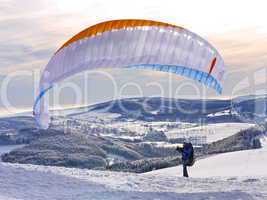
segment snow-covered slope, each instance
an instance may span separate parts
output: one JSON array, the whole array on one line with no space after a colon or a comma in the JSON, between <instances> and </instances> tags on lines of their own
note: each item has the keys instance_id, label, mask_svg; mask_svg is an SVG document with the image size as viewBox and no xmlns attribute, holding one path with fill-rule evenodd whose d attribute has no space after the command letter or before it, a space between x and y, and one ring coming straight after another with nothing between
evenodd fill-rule
<instances>
[{"instance_id":1,"label":"snow-covered slope","mask_svg":"<svg viewBox=\"0 0 267 200\"><path fill-rule=\"evenodd\" d=\"M203 159L196 162L194 166L189 168L189 175L192 177L198 177L202 178L211 177L253 177L260 176L267 177L267 152L266 137L262 138L262 142L263 148L254 150L249 150L220 154ZM175 176L173 175L182 176L182 166L173 167L147 173L149 174L160 175L164 175Z\"/></svg>"},{"instance_id":2,"label":"snow-covered slope","mask_svg":"<svg viewBox=\"0 0 267 200\"><path fill-rule=\"evenodd\" d=\"M41 166L17 164L0 163L0 200L45 200L58 199L71 200L69 199L82 200L86 199L95 200L165 200L201 200L205 199L228 200L236 199L247 200L263 200L267 199L267 171L266 173L267 153L266 138L262 139L263 148L259 149L218 155L198 161L190 170L191 179L181 177L181 168L177 167L160 170L144 174L137 174L102 171L97 171L82 169L75 169L60 167Z\"/></svg>"},{"instance_id":3,"label":"snow-covered slope","mask_svg":"<svg viewBox=\"0 0 267 200\"><path fill-rule=\"evenodd\" d=\"M258 150L251 150L235 152L228 153L216 155L208 158L197 161L194 166L189 168L189 175L192 177L222 177L245 176L267 176L267 151L263 149ZM158 174L174 176L173 175L182 176L182 166L167 168L162 170L158 170L150 173L160 175Z\"/></svg>"},{"instance_id":4,"label":"snow-covered slope","mask_svg":"<svg viewBox=\"0 0 267 200\"><path fill-rule=\"evenodd\" d=\"M255 124L245 123L218 123L216 124L208 124L200 126L186 128L182 128L172 129L171 131L167 131L166 134L169 138L174 138L178 136L182 136L186 137L193 136L205 136L207 141L205 142L209 143L217 141L233 135L242 130L255 126Z\"/></svg>"},{"instance_id":5,"label":"snow-covered slope","mask_svg":"<svg viewBox=\"0 0 267 200\"><path fill-rule=\"evenodd\" d=\"M0 163L0 200L45 200L58 199L71 200L69 199L82 200L86 199L95 200L175 200L201 200L205 199L228 200L240 199L241 200L267 200L267 176L266 169L267 153L266 138L262 140L265 148L254 150L224 154L204 159L197 162L195 166L191 168L190 173L193 178L183 178L180 173L181 171L180 167L170 168L156 171L144 174L137 174L90 170L82 169L73 169L69 168L16 164Z\"/></svg>"},{"instance_id":6,"label":"snow-covered slope","mask_svg":"<svg viewBox=\"0 0 267 200\"><path fill-rule=\"evenodd\" d=\"M199 179L191 178L187 179L169 174L157 175L159 174L136 174L96 171L77 169L69 169L57 167L50 167L26 165L21 165L0 163L0 200L41 200L62 199L67 200L71 199L80 200L88 199L93 200L132 200L136 199L143 200L196 200L205 199L228 200L234 199L251 200L267 199L267 178L256 179L246 178L231 179L221 178L205 178Z\"/></svg>"}]
</instances>

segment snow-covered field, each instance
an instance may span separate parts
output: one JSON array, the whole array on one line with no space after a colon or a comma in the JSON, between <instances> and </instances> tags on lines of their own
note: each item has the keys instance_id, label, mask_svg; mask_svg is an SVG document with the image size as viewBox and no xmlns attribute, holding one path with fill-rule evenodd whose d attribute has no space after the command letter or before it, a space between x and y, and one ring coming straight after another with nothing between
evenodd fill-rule
<instances>
[{"instance_id":1,"label":"snow-covered field","mask_svg":"<svg viewBox=\"0 0 267 200\"><path fill-rule=\"evenodd\" d=\"M194 166L188 168L189 174L193 177L201 178L212 177L267 177L267 137L263 137L261 140L262 148L258 149L233 152L215 155L204 159L198 160ZM168 168L160 170L149 172L146 174L163 175L175 175L182 176L182 166L178 166L176 167ZM266 190L267 193L267 187Z\"/></svg>"},{"instance_id":2,"label":"snow-covered field","mask_svg":"<svg viewBox=\"0 0 267 200\"><path fill-rule=\"evenodd\" d=\"M166 132L167 137L172 138L174 138L180 136L186 137L195 136L205 136L207 141L205 142L209 143L217 141L233 135L242 130L255 126L254 124L244 123L219 123L215 124L208 124L200 126L184 128L180 128L174 129L171 130Z\"/></svg>"},{"instance_id":3,"label":"snow-covered field","mask_svg":"<svg viewBox=\"0 0 267 200\"><path fill-rule=\"evenodd\" d=\"M51 167L24 165L17 165L0 163L0 199L5 200L22 199L26 200L49 199L72 199L81 200L85 199L96 200L119 200L123 199L128 200L132 199L153 200L189 200L212 199L224 200L237 199L245 200L260 199L267 199L267 177L256 178L254 177L210 178L180 178L176 170L171 173L163 174L136 174L109 172L75 169L70 169L55 167Z\"/></svg>"},{"instance_id":4,"label":"snow-covered field","mask_svg":"<svg viewBox=\"0 0 267 200\"><path fill-rule=\"evenodd\" d=\"M37 166L31 165L0 163L0 200L42 200L61 199L68 200L72 199L79 200L129 200L133 199L146 200L204 200L208 199L223 200L230 200L234 199L247 200L267 200L267 150L266 139L262 139L262 144L265 144L262 149L244 151L221 154L210 157L197 161L195 165L189 169L190 179L182 178L182 170L180 166L176 167L159 170L143 174L124 173L81 169L73 169L61 167ZM184 126L180 133L181 135L184 130L189 130L189 134L201 133L207 135L208 141L215 141L234 134L240 130L254 125L236 123L228 124L209 124L204 127L190 126ZM11 150L14 146L0 147L0 153L4 153ZM132 128L137 127L141 128L139 123L132 124ZM178 128L172 128L173 134L178 132ZM165 124L158 124L160 129ZM212 132L208 130L217 130Z\"/></svg>"},{"instance_id":5,"label":"snow-covered field","mask_svg":"<svg viewBox=\"0 0 267 200\"><path fill-rule=\"evenodd\" d=\"M68 200L72 199L79 200L163 200L238 200L267 200L267 144L266 139L262 139L263 148L261 149L236 152L221 154L205 158L197 161L195 165L189 169L190 178L183 178L181 166L168 168L143 174L139 174L66 168L62 167L41 166L18 164L0 163L0 200ZM157 130L163 130L169 138L176 138L196 136L205 136L208 143L216 141L232 135L243 129L248 128L255 125L246 123L230 123L208 124L201 126L194 124L178 122L143 122L139 121L119 122L113 122L112 119L119 116L115 114L106 115L92 114L85 114L80 116L82 121L86 117L96 122L102 123L109 128L125 129L139 134L128 137L140 137L147 132L150 126ZM0 147L0 154L5 153L11 150L13 146ZM157 145L166 145L163 141ZM218 115L228 113L217 113ZM108 120L103 122L102 118Z\"/></svg>"},{"instance_id":6,"label":"snow-covered field","mask_svg":"<svg viewBox=\"0 0 267 200\"><path fill-rule=\"evenodd\" d=\"M255 126L255 124L245 123L228 123L206 124L196 124L192 123L174 122L148 122L137 121L133 122L123 122L109 123L106 127L119 129L123 129L135 132L137 136L143 135L147 133L149 129L149 127L153 127L153 130L162 131L165 133L168 138L190 138L188 137L204 138L202 143L211 143L225 138L233 135L242 130Z\"/></svg>"},{"instance_id":7,"label":"snow-covered field","mask_svg":"<svg viewBox=\"0 0 267 200\"><path fill-rule=\"evenodd\" d=\"M130 138L134 139L135 137L139 138L140 136L144 136L149 131L149 127L153 127L153 130L158 131L163 131L167 137L171 139L178 138L190 138L194 137L199 140L203 143L211 143L225 138L233 135L242 130L255 126L255 124L247 123L227 123L205 124L201 124L178 122L151 122L136 121L132 122L118 122L110 123L105 125L106 128L114 128L120 130L125 130L124 136L109 133L109 136L119 137L123 138L125 137ZM136 134L129 137L129 135L125 135L128 131Z\"/></svg>"},{"instance_id":8,"label":"snow-covered field","mask_svg":"<svg viewBox=\"0 0 267 200\"><path fill-rule=\"evenodd\" d=\"M54 167L0 163L0 200L41 200L62 199L66 200L70 199L81 200L87 199L94 200L120 200L124 199L157 200L202 200L206 199L227 200L261 200L267 199L267 145L261 149L222 154L197 161L194 167L190 168L190 172L191 178L185 178L181 177L181 167L176 167L159 170L144 174L137 174L90 170L82 169L75 169L60 167Z\"/></svg>"},{"instance_id":9,"label":"snow-covered field","mask_svg":"<svg viewBox=\"0 0 267 200\"><path fill-rule=\"evenodd\" d=\"M241 177L251 177L256 176L263 177L267 177L267 149L259 149L255 150L248 150L236 152L226 153L217 155L197 161L195 165L189 168L189 174L193 177L201 178L208 177L232 177L236 176ZM171 175L176 174L181 177L182 173L182 166L168 168L151 172L149 172L150 174L165 175Z\"/></svg>"}]
</instances>

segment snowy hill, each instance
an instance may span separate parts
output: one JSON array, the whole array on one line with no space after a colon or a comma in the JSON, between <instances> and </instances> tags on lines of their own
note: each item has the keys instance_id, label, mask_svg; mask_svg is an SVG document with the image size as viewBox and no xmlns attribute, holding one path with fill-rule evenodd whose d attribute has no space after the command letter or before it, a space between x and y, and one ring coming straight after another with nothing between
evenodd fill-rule
<instances>
[{"instance_id":1,"label":"snowy hill","mask_svg":"<svg viewBox=\"0 0 267 200\"><path fill-rule=\"evenodd\" d=\"M215 155L204 159L198 160L193 167L188 168L190 176L193 177L205 178L208 177L256 177L258 176L267 177L267 137L262 139L262 148L260 149L249 150L234 152L227 153ZM158 170L152 172L148 172L148 174L161 175L178 176L182 176L182 165L177 167L167 168L166 169Z\"/></svg>"},{"instance_id":2,"label":"snowy hill","mask_svg":"<svg viewBox=\"0 0 267 200\"><path fill-rule=\"evenodd\" d=\"M142 174L127 173L107 171L97 171L85 169L70 168L23 164L0 163L0 200L30 200L73 199L82 200L86 199L95 200L129 200L133 199L148 200L201 200L205 199L228 200L236 199L247 200L267 200L267 146L263 144L264 148L226 153L210 156L197 161L195 165L189 169L190 179L181 178L181 167L173 167ZM73 158L77 158L77 148L82 151L89 146L99 140L98 147L103 145L103 141L110 145L109 150L120 153L122 149L124 154L135 149L140 151L142 146L147 157L147 152L152 153L158 149L162 153L163 145L159 146L140 140L150 126L159 131L164 131L169 139L180 139L183 135L192 136L197 135L206 136L208 145L212 143L217 144L211 150L228 146L239 141L237 148L242 143L244 138L234 135L239 131L255 125L248 123L240 123L239 119L234 116L238 114L229 111L230 100L207 100L207 109L201 112L203 100L176 100L171 104L169 99L163 99L164 105L162 109L157 109L162 98L153 98L144 104L144 98L125 99L121 102L124 107L138 110L133 114L127 112L116 102L110 102L82 108L69 109L60 113L68 116L56 118L58 124L67 119L71 121L71 128L73 128L75 137L79 134L92 134L91 136L85 135L91 143L85 143L84 137L71 138L69 144L64 136L56 139L53 130L49 128L51 139L47 141L47 135L44 131L40 134L47 143L41 140L36 142L34 137L38 131L34 127L33 119L29 117L13 117L0 119L0 132L3 137L15 142L28 140L33 144L16 151L23 159L36 159L32 156L44 154L50 156L50 159L56 159L55 150L60 151L67 147L67 157L70 153L76 153ZM254 98L243 98L242 102L234 102L239 114L243 111L246 116L255 116L249 106L253 105ZM195 117L191 114L183 115L174 103L181 102L183 109L195 109L201 111ZM198 116L205 120L205 124L198 124ZM114 103L110 110L104 110L110 103ZM81 126L86 126L85 132L82 132ZM137 137L140 139L133 141L128 139ZM10 147L4 148L3 152L9 151ZM61 127L54 123L53 128ZM83 148L78 143L82 141ZM177 117L182 120L176 122ZM105 150L109 159L108 150ZM21 152L27 153L28 157L23 154ZM126 144L129 149L125 150ZM163 160L164 156L158 159ZM97 141L95 137L99 137Z\"/></svg>"},{"instance_id":3,"label":"snowy hill","mask_svg":"<svg viewBox=\"0 0 267 200\"><path fill-rule=\"evenodd\" d=\"M166 132L166 134L169 138L176 137L178 136L176 135L192 136L190 137L195 136L201 137L201 136L205 137L207 143L209 143L217 141L233 135L242 130L255 126L255 124L245 123L216 123L214 124L208 124L200 126L191 127L183 128L177 128Z\"/></svg>"},{"instance_id":4,"label":"snowy hill","mask_svg":"<svg viewBox=\"0 0 267 200\"><path fill-rule=\"evenodd\" d=\"M177 120L191 122L197 122L201 119L206 121L215 123L222 122L240 122L240 120L251 121L255 120L260 121L264 120L267 115L267 97L262 95L257 96L243 96L232 99L223 100L213 99L176 99L157 97L147 98L149 97L123 99L115 100L84 107L72 109L68 109L65 114L75 118L92 118L97 115L109 114L103 117L108 117L110 119L122 121L128 120L157 121L175 121ZM58 113L64 114L64 110Z\"/></svg>"},{"instance_id":5,"label":"snowy hill","mask_svg":"<svg viewBox=\"0 0 267 200\"><path fill-rule=\"evenodd\" d=\"M74 113L70 114L71 110L68 111L69 116L75 118L84 119L88 118L92 118L94 113L97 117L101 117L101 113L105 113L108 114L108 118L113 118L113 120L122 121L132 120L153 121L175 121L178 119L181 121L187 121L191 122L198 121L199 118L206 118L207 114L215 113L220 111L229 109L231 102L230 100L204 100L198 99L194 100L188 99L175 99L156 97L147 98L137 98L121 99L102 103L90 106L77 109L72 111ZM215 120L234 121L238 121L235 117L229 115L221 117ZM194 111L193 113L188 111ZM107 116L103 117L106 118Z\"/></svg>"},{"instance_id":6,"label":"snowy hill","mask_svg":"<svg viewBox=\"0 0 267 200\"><path fill-rule=\"evenodd\" d=\"M257 178L253 177L217 178L192 178L186 179L173 174L136 174L96 171L91 170L71 169L56 167L50 167L27 165L20 165L0 163L0 200L42 200L61 199L68 200L72 199L81 200L87 199L94 200L151 200L155 199L166 200L201 200L205 199L228 200L236 199L247 200L262 200L267 199L267 177Z\"/></svg>"},{"instance_id":7,"label":"snowy hill","mask_svg":"<svg viewBox=\"0 0 267 200\"><path fill-rule=\"evenodd\" d=\"M263 149L254 150L223 154L198 161L190 172L193 178L184 178L178 173L182 170L178 167L161 170L143 174L138 174L90 170L59 167L29 165L21 164L16 164L0 163L0 200L43 200L60 199L69 200L73 199L78 200L90 199L97 200L133 200L137 199L144 200L153 200L157 199L164 200L201 200L205 199L228 200L240 199L241 200L267 200L267 184L266 161L267 156L266 141L262 139Z\"/></svg>"},{"instance_id":8,"label":"snowy hill","mask_svg":"<svg viewBox=\"0 0 267 200\"><path fill-rule=\"evenodd\" d=\"M190 172L191 178L183 178L180 173L181 169L177 167L154 171L149 173L142 174L122 173L118 172L100 171L59 167L42 166L19 164L0 163L0 200L42 200L61 199L68 200L72 199L81 200L87 199L100 200L153 200L157 199L164 200L201 200L205 199L228 200L240 199L241 200L267 200L267 176L266 169L267 153L266 138L262 139L263 148L219 155L203 159L197 162L195 166L191 168Z\"/></svg>"},{"instance_id":9,"label":"snowy hill","mask_svg":"<svg viewBox=\"0 0 267 200\"><path fill-rule=\"evenodd\" d=\"M161 123L166 123L161 126L174 126L170 123L175 123L177 129L172 131L173 132L180 128L185 124L189 124L203 123L207 124L222 123L238 123L243 126L241 123L255 123L255 121L260 121L266 118L267 114L267 109L262 109L267 107L267 98L264 96L254 96L252 97L240 97L235 99L221 100L211 99L207 100L197 99L173 99L156 97L150 98L136 98L116 100L83 107L60 110L55 110L52 112L54 127L58 127L59 123L63 124L68 120L76 121L81 124L78 126L89 125L90 130L95 129L91 126L97 126L98 129L118 129L118 132L122 132L121 136L126 136L125 132L132 132L138 136L143 135L147 129L139 125L142 123L148 126L157 126ZM30 116L18 116L0 118L0 143L5 144L16 144L30 141L35 138L32 135L28 136L24 130L35 128L35 124L34 119ZM258 113L259 107L262 112ZM206 130L209 131L209 124ZM210 138L211 141L217 138ZM22 134L22 138L17 136ZM231 127L232 131L235 128Z\"/></svg>"}]
</instances>

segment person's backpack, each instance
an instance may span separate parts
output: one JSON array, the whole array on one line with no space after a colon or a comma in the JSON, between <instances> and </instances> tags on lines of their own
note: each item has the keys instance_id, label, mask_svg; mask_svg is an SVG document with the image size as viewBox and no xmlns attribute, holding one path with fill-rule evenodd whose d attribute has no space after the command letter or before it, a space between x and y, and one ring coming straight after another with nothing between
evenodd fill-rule
<instances>
[{"instance_id":1,"label":"person's backpack","mask_svg":"<svg viewBox=\"0 0 267 200\"><path fill-rule=\"evenodd\" d=\"M186 165L189 166L193 166L195 162L194 151L192 143L188 142L190 143L183 144L185 145L184 148L186 148L190 153L187 160Z\"/></svg>"}]
</instances>

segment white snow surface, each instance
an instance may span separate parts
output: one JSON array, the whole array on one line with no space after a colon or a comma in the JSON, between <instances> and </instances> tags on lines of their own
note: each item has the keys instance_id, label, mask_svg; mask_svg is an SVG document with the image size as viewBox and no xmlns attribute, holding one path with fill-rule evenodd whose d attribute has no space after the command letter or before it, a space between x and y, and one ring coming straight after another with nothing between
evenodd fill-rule
<instances>
[{"instance_id":1,"label":"white snow surface","mask_svg":"<svg viewBox=\"0 0 267 200\"><path fill-rule=\"evenodd\" d=\"M73 199L78 200L160 200L204 200L208 199L213 200L233 200L237 199L244 200L267 200L267 142L266 138L262 138L263 149L242 151L222 154L210 157L197 161L193 168L191 167L189 173L192 178L185 178L181 177L182 167L176 167L159 170L143 174L139 174L79 169L59 167L43 166L20 164L0 163L0 200L43 200L60 199L69 200Z\"/></svg>"},{"instance_id":2,"label":"white snow surface","mask_svg":"<svg viewBox=\"0 0 267 200\"><path fill-rule=\"evenodd\" d=\"M259 149L257 150L249 150L220 154L203 159L197 161L193 167L188 168L190 176L195 177L201 178L208 177L232 177L236 176L241 177L247 177L260 176L267 177L267 153L266 149ZM182 169L181 165L176 167L168 168L151 172L150 173L159 175L160 174L168 175L176 174L182 177Z\"/></svg>"},{"instance_id":3,"label":"white snow surface","mask_svg":"<svg viewBox=\"0 0 267 200\"><path fill-rule=\"evenodd\" d=\"M215 155L197 161L193 166L188 168L189 174L190 176L199 178L214 177L267 177L267 137L262 137L261 140L262 148L258 149L249 150L233 152ZM182 176L182 166L178 166L176 167L168 168L160 170L150 172L147 174L162 175L172 175L177 174L178 176Z\"/></svg>"},{"instance_id":4,"label":"white snow surface","mask_svg":"<svg viewBox=\"0 0 267 200\"><path fill-rule=\"evenodd\" d=\"M78 200L137 200L200 200L208 199L225 200L239 199L242 200L267 200L267 151L266 138L262 138L262 144L264 145L262 149L242 151L217 155L197 161L195 165L191 167L189 173L192 178L185 178L181 177L182 167L176 167L159 170L143 174L139 174L89 170L59 167L43 166L20 164L12 164L0 162L0 200L43 200L60 199L69 200L73 199Z\"/></svg>"},{"instance_id":5,"label":"white snow surface","mask_svg":"<svg viewBox=\"0 0 267 200\"><path fill-rule=\"evenodd\" d=\"M176 170L167 174L138 174L98 171L57 167L40 166L15 164L0 163L0 200L42 200L61 199L68 200L72 199L79 200L132 200L136 199L143 200L197 200L212 199L221 200L240 199L244 200L261 199L267 199L267 177L252 178L248 177L216 178L186 178L180 177Z\"/></svg>"},{"instance_id":6,"label":"white snow surface","mask_svg":"<svg viewBox=\"0 0 267 200\"><path fill-rule=\"evenodd\" d=\"M174 129L165 133L169 138L174 138L178 136L188 137L193 136L205 136L207 141L205 142L210 143L211 143L225 138L233 135L242 130L255 126L255 124L245 123L218 123L214 124L206 124L201 126L185 128Z\"/></svg>"},{"instance_id":7,"label":"white snow surface","mask_svg":"<svg viewBox=\"0 0 267 200\"><path fill-rule=\"evenodd\" d=\"M143 174L139 174L89 170L59 167L29 165L23 164L12 164L0 162L0 200L52 200L56 199L61 200L136 200L207 200L233 200L237 199L244 200L267 200L267 137L261 139L263 148L259 149L234 152L216 155L199 160L189 170L190 178L182 178L182 168L179 166L150 172ZM7 152L10 148L4 148L3 152ZM230 130L223 127L217 129Z\"/></svg>"}]
</instances>

